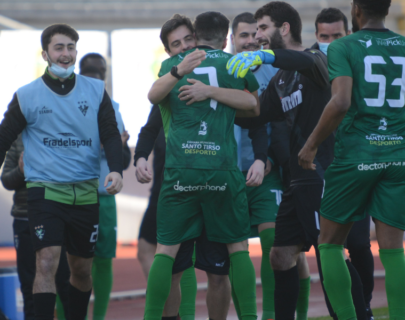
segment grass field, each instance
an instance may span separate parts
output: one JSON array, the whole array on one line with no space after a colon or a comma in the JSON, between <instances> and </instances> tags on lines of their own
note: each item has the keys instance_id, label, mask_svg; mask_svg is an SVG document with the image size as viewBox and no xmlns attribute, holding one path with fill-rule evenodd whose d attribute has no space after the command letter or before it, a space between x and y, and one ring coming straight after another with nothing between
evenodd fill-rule
<instances>
[{"instance_id":1,"label":"grass field","mask_svg":"<svg viewBox=\"0 0 405 320\"><path fill-rule=\"evenodd\" d=\"M384 319L389 319L388 310L388 308L382 308L378 309L373 309L374 318L375 320ZM330 320L333 318L329 317L320 317L316 318L310 318L310 320Z\"/></svg>"}]
</instances>

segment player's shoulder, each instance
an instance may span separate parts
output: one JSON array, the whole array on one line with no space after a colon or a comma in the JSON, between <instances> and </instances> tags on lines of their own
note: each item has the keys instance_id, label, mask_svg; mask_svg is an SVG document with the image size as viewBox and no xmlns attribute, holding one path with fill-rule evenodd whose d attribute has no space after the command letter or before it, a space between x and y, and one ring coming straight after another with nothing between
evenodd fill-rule
<instances>
[{"instance_id":1,"label":"player's shoulder","mask_svg":"<svg viewBox=\"0 0 405 320\"><path fill-rule=\"evenodd\" d=\"M21 92L29 90L32 88L43 84L42 76L38 78L29 83L24 85L17 90L17 91Z\"/></svg>"},{"instance_id":2,"label":"player's shoulder","mask_svg":"<svg viewBox=\"0 0 405 320\"><path fill-rule=\"evenodd\" d=\"M392 31L386 29L376 30L363 29L348 36L339 39L332 42L330 46L331 50L346 50L346 52L366 52L378 50L379 51L386 49L394 48L405 50L405 37Z\"/></svg>"},{"instance_id":3,"label":"player's shoulder","mask_svg":"<svg viewBox=\"0 0 405 320\"><path fill-rule=\"evenodd\" d=\"M318 60L319 60L326 64L327 63L327 59L325 54L319 50L315 48L311 48L309 49L305 49L305 51L304 52L312 54L314 56L318 57L317 61Z\"/></svg>"},{"instance_id":4,"label":"player's shoulder","mask_svg":"<svg viewBox=\"0 0 405 320\"><path fill-rule=\"evenodd\" d=\"M223 59L227 61L232 57L233 57L233 55L222 50L218 49L208 49L210 50L205 50L206 52L206 58L209 59L221 60Z\"/></svg>"},{"instance_id":5,"label":"player's shoulder","mask_svg":"<svg viewBox=\"0 0 405 320\"><path fill-rule=\"evenodd\" d=\"M221 70L227 70L225 69L224 69L226 64L233 55L219 49L205 48L204 49L205 53L206 51L206 58L202 63L202 65L207 65L214 66L220 69Z\"/></svg>"}]
</instances>

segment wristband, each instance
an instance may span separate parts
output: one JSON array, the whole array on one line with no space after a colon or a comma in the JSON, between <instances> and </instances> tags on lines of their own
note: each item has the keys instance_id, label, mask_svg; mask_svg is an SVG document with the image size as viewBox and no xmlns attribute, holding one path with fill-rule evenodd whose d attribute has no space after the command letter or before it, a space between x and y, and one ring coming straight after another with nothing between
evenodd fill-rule
<instances>
[{"instance_id":1,"label":"wristband","mask_svg":"<svg viewBox=\"0 0 405 320\"><path fill-rule=\"evenodd\" d=\"M172 73L170 74L179 80L180 80L185 76L180 76L178 73L178 69L177 65L174 65L171 69L170 73Z\"/></svg>"}]
</instances>

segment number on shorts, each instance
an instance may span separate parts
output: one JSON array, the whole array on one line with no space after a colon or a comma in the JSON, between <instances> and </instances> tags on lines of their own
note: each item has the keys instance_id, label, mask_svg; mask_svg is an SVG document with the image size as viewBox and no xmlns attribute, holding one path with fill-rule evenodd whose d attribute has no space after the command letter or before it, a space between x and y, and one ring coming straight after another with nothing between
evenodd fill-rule
<instances>
[{"instance_id":1,"label":"number on shorts","mask_svg":"<svg viewBox=\"0 0 405 320\"><path fill-rule=\"evenodd\" d=\"M280 205L282 197L283 191L274 189L269 190L271 191L271 192L276 194L276 202L278 206Z\"/></svg>"},{"instance_id":2,"label":"number on shorts","mask_svg":"<svg viewBox=\"0 0 405 320\"><path fill-rule=\"evenodd\" d=\"M98 236L98 231L99 225L94 225L94 228L97 230L95 231L91 234L90 241L92 243L93 243L97 242Z\"/></svg>"}]
</instances>

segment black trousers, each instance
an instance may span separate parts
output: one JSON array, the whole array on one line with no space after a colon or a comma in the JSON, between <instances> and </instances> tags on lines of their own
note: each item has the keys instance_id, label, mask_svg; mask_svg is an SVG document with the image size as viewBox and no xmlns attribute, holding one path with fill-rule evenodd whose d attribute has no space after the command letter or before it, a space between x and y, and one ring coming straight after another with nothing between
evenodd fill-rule
<instances>
[{"instance_id":1,"label":"black trousers","mask_svg":"<svg viewBox=\"0 0 405 320\"><path fill-rule=\"evenodd\" d=\"M14 240L17 256L17 270L21 286L21 291L23 296L24 306L24 320L34 320L33 286L35 275L36 256L33 248L28 220L14 219L13 226ZM70 272L67 260L65 249L62 247L61 257L57 273L55 279L57 291L63 304L66 319L69 319L67 312L68 310L68 293Z\"/></svg>"}]
</instances>

